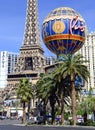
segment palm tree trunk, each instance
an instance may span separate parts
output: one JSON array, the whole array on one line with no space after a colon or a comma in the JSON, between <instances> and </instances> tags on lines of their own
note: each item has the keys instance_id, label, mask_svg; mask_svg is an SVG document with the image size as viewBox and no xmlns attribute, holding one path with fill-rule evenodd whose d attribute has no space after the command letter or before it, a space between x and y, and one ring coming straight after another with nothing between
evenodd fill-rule
<instances>
[{"instance_id":1,"label":"palm tree trunk","mask_svg":"<svg viewBox=\"0 0 95 130\"><path fill-rule=\"evenodd\" d=\"M25 106L25 102L23 102L23 116L22 123L25 124L26 122L26 113Z\"/></svg>"},{"instance_id":2,"label":"palm tree trunk","mask_svg":"<svg viewBox=\"0 0 95 130\"><path fill-rule=\"evenodd\" d=\"M28 106L28 121L30 117L30 111L31 103L31 99L29 99Z\"/></svg>"},{"instance_id":3,"label":"palm tree trunk","mask_svg":"<svg viewBox=\"0 0 95 130\"><path fill-rule=\"evenodd\" d=\"M52 95L50 97L50 103L51 109L52 121L51 123L52 125L55 124L55 107L56 99L55 101L55 96L52 92Z\"/></svg>"},{"instance_id":4,"label":"palm tree trunk","mask_svg":"<svg viewBox=\"0 0 95 130\"><path fill-rule=\"evenodd\" d=\"M55 122L55 107L54 109L55 104L52 104L52 108L51 112L52 116L52 120L51 124L53 125Z\"/></svg>"},{"instance_id":5,"label":"palm tree trunk","mask_svg":"<svg viewBox=\"0 0 95 130\"><path fill-rule=\"evenodd\" d=\"M44 101L43 108L43 123L46 124L46 101Z\"/></svg>"},{"instance_id":6,"label":"palm tree trunk","mask_svg":"<svg viewBox=\"0 0 95 130\"><path fill-rule=\"evenodd\" d=\"M72 106L72 125L76 125L76 94L74 81L75 80L71 81L71 92Z\"/></svg>"},{"instance_id":7,"label":"palm tree trunk","mask_svg":"<svg viewBox=\"0 0 95 130\"><path fill-rule=\"evenodd\" d=\"M61 102L61 125L64 125L64 95L62 93Z\"/></svg>"}]
</instances>

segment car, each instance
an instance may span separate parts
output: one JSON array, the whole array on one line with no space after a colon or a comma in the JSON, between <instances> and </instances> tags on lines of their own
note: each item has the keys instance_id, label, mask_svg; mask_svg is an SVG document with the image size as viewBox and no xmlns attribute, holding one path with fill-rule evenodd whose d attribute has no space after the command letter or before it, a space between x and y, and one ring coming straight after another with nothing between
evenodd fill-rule
<instances>
[{"instance_id":1,"label":"car","mask_svg":"<svg viewBox=\"0 0 95 130\"><path fill-rule=\"evenodd\" d=\"M0 120L2 120L6 119L6 116L0 116Z\"/></svg>"},{"instance_id":2,"label":"car","mask_svg":"<svg viewBox=\"0 0 95 130\"><path fill-rule=\"evenodd\" d=\"M37 119L38 124L42 124L43 122L43 116L38 116Z\"/></svg>"},{"instance_id":3,"label":"car","mask_svg":"<svg viewBox=\"0 0 95 130\"><path fill-rule=\"evenodd\" d=\"M37 117L32 117L34 116L30 117L28 122L31 122L33 124L37 124L38 122Z\"/></svg>"},{"instance_id":4,"label":"car","mask_svg":"<svg viewBox=\"0 0 95 130\"><path fill-rule=\"evenodd\" d=\"M77 122L79 123L83 123L84 121L83 117L79 117L78 119L77 117Z\"/></svg>"}]
</instances>

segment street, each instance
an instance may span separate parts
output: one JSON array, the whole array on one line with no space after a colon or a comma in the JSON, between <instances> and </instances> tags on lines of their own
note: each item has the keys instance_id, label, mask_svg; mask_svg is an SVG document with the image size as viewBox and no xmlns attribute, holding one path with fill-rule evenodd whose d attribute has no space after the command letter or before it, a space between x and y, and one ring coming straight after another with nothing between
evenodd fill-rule
<instances>
[{"instance_id":1,"label":"street","mask_svg":"<svg viewBox=\"0 0 95 130\"><path fill-rule=\"evenodd\" d=\"M22 122L18 120L12 120L6 119L8 120L0 120L0 130L94 130L95 128L95 127L80 126L75 126L77 127L71 126L53 126L47 125L49 126L38 125L26 126L20 123Z\"/></svg>"},{"instance_id":2,"label":"street","mask_svg":"<svg viewBox=\"0 0 95 130\"><path fill-rule=\"evenodd\" d=\"M87 128L81 127L72 127L74 126L68 127L66 127L62 126L64 127L60 127L56 126L58 127L48 126L25 126L11 125L0 125L0 130L94 130L95 128L89 128L85 127Z\"/></svg>"}]
</instances>

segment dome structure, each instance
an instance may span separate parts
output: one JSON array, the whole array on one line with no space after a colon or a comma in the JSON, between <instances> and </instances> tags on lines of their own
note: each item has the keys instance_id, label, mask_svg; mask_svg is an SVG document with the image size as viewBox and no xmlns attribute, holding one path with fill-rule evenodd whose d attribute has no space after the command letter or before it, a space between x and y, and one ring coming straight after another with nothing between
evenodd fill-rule
<instances>
[{"instance_id":1,"label":"dome structure","mask_svg":"<svg viewBox=\"0 0 95 130\"><path fill-rule=\"evenodd\" d=\"M45 44L49 50L50 50L57 55L62 54L68 54L68 53L72 54L79 50L83 45L85 41L85 38L87 29L85 23L85 21L81 15L73 9L68 7L59 7L61 8L54 9L45 19L42 26L42 37Z\"/></svg>"}]
</instances>

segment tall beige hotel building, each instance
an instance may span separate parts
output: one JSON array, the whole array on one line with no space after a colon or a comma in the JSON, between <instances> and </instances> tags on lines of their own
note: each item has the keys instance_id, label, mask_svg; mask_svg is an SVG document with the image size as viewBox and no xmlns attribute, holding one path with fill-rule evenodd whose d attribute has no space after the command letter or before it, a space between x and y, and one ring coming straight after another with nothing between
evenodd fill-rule
<instances>
[{"instance_id":1,"label":"tall beige hotel building","mask_svg":"<svg viewBox=\"0 0 95 130\"><path fill-rule=\"evenodd\" d=\"M89 34L88 33L85 41L85 43L81 49L80 48L79 53L83 55L85 58L85 59L89 61L87 65L88 67L88 69L90 73L90 78L89 78L87 83L85 83L85 87L84 88L88 90L91 88L89 87L93 88L93 92L95 93L95 32L93 32Z\"/></svg>"}]
</instances>

